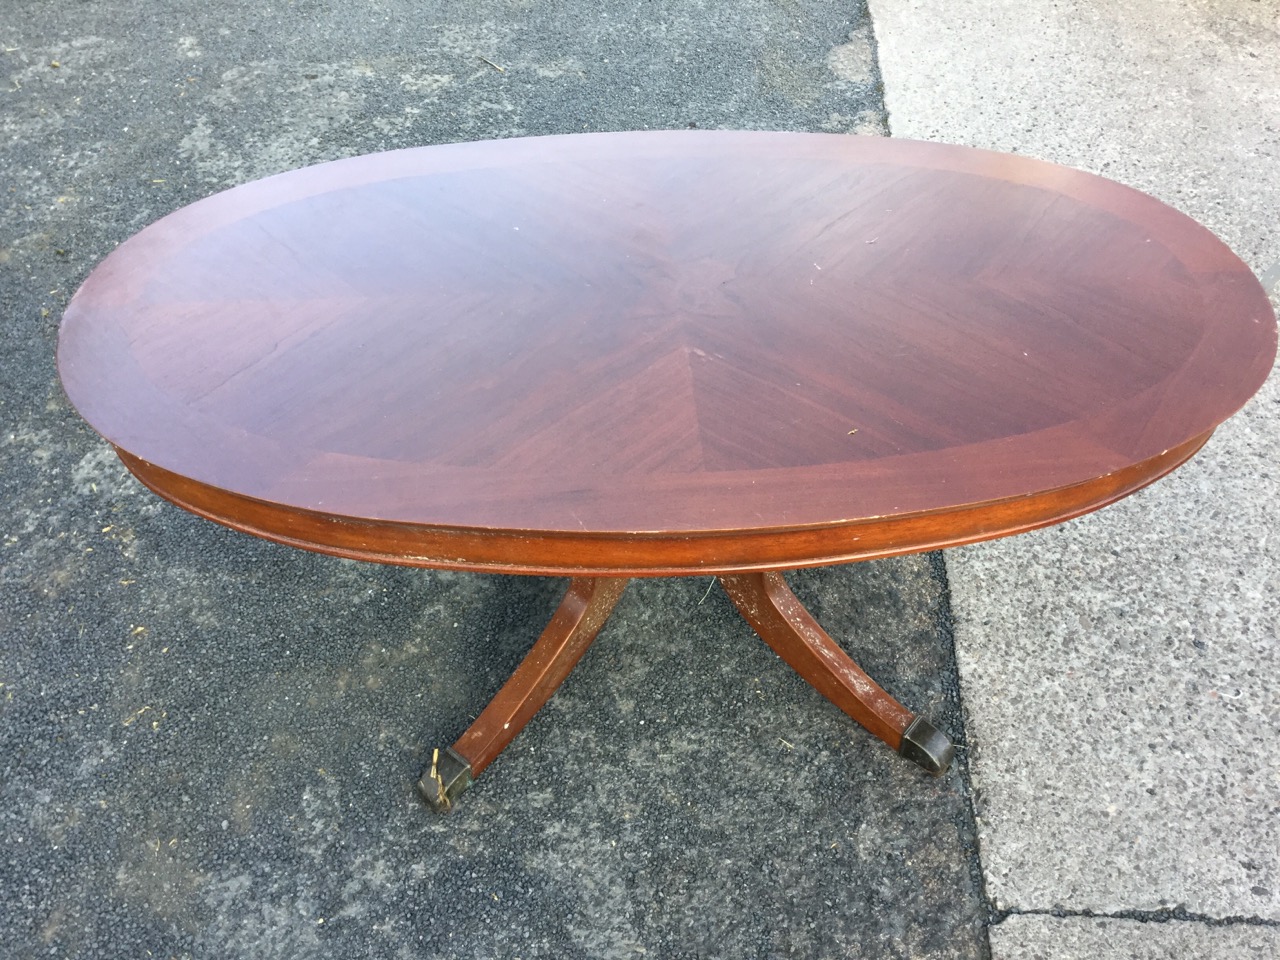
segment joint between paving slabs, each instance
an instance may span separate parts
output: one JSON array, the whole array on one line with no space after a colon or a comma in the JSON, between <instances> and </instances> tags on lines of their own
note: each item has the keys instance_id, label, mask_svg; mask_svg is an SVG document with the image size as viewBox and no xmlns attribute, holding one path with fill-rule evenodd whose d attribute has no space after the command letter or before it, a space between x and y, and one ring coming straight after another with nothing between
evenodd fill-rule
<instances>
[{"instance_id":1,"label":"joint between paving slabs","mask_svg":"<svg viewBox=\"0 0 1280 960\"><path fill-rule=\"evenodd\" d=\"M1126 910L1106 912L1083 909L1076 910L1057 907L1051 909L1017 908L994 910L989 921L990 926L997 926L1011 917L1022 916L1048 916L1060 919L1075 918L1126 920L1149 923L1190 922L1215 927L1238 926L1254 926L1280 929L1280 920L1238 915L1218 917L1187 911L1183 906L1153 910Z\"/></svg>"}]
</instances>

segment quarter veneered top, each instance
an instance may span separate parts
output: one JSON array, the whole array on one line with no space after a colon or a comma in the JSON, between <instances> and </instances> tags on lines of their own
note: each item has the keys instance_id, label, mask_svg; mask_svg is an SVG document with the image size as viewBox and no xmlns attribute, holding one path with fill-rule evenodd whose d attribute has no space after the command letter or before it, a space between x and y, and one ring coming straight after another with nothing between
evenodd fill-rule
<instances>
[{"instance_id":1,"label":"quarter veneered top","mask_svg":"<svg viewBox=\"0 0 1280 960\"><path fill-rule=\"evenodd\" d=\"M1078 486L1143 464L1195 443L1252 396L1271 368L1277 330L1266 296L1248 269L1210 232L1157 200L1102 178L1034 160L939 144L816 134L665 132L568 136L436 146L362 157L295 171L224 192L167 216L115 250L91 275L65 312L58 363L69 398L85 416L159 492L190 502L189 483L279 513L509 535L693 540L764 531L835 528L873 519L947 513ZM164 489L168 477L188 481L185 495Z\"/></svg>"}]
</instances>

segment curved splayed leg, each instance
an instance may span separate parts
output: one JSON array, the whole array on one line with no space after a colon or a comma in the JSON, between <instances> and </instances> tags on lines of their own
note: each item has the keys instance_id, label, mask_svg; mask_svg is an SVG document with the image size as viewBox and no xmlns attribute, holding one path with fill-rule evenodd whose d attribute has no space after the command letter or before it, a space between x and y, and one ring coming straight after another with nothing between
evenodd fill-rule
<instances>
[{"instance_id":1,"label":"curved splayed leg","mask_svg":"<svg viewBox=\"0 0 1280 960\"><path fill-rule=\"evenodd\" d=\"M432 764L417 781L418 791L434 810L447 812L472 782L510 743L565 680L604 625L628 582L627 578L573 578L558 610L519 666L468 730L447 750L434 750Z\"/></svg>"},{"instance_id":2,"label":"curved splayed leg","mask_svg":"<svg viewBox=\"0 0 1280 960\"><path fill-rule=\"evenodd\" d=\"M785 662L832 703L900 754L936 776L945 772L954 757L954 748L947 738L925 719L915 715L876 684L818 624L791 591L778 571L720 575L720 583L745 619Z\"/></svg>"}]
</instances>

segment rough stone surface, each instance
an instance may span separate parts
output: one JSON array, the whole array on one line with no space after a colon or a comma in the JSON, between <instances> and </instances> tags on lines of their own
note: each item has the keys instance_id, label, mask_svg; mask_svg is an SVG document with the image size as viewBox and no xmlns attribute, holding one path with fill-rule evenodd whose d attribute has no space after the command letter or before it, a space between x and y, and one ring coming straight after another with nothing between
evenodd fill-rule
<instances>
[{"instance_id":1,"label":"rough stone surface","mask_svg":"<svg viewBox=\"0 0 1280 960\"><path fill-rule=\"evenodd\" d=\"M221 529L160 502L139 487L64 401L52 365L57 321L68 296L113 245L170 210L233 183L292 167L371 150L460 139L618 128L720 126L883 132L883 114L867 20L857 4L820 0L677 3L496 2L68 3L9 0L0 21L0 316L4 337L0 405L0 842L0 957L344 958L717 956L984 957L986 948L963 769L933 781L869 738L785 669L706 580L636 582L568 684L446 819L427 812L410 787L436 747L450 743L498 687L558 602L555 581L380 568L293 551ZM887 688L962 738L941 578L928 557L793 575L796 592Z\"/></svg>"},{"instance_id":2,"label":"rough stone surface","mask_svg":"<svg viewBox=\"0 0 1280 960\"><path fill-rule=\"evenodd\" d=\"M1280 954L1280 929L1243 924L1219 926L1174 921L1161 923L1126 920L1033 915L1011 917L991 929L992 953L1003 960L1078 960L1086 957L1092 960L1185 960L1189 958L1234 958L1238 960L1270 960Z\"/></svg>"},{"instance_id":3,"label":"rough stone surface","mask_svg":"<svg viewBox=\"0 0 1280 960\"><path fill-rule=\"evenodd\" d=\"M1193 463L1130 500L1063 527L949 553L964 698L969 721L986 888L998 908L1109 912L1184 908L1195 915L1280 919L1280 539L1280 383L1275 376L1244 412L1226 424ZM892 134L1013 150L1093 170L1153 193L1215 229L1260 273L1280 258L1280 17L1274 5L1235 0L1107 4L1012 0L947 6L910 0L872 0ZM993 940L997 957L1013 950L1012 919ZM1188 950L1180 955L1255 956L1244 952ZM1063 949L1043 956L1091 955Z\"/></svg>"}]
</instances>

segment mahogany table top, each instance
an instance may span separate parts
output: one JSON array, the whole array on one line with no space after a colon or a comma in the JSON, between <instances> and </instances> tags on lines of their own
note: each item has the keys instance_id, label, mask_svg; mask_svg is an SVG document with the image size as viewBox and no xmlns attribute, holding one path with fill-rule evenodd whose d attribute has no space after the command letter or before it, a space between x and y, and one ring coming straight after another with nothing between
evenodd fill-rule
<instances>
[{"instance_id":1,"label":"mahogany table top","mask_svg":"<svg viewBox=\"0 0 1280 960\"><path fill-rule=\"evenodd\" d=\"M566 136L435 146L341 160L243 185L176 211L120 246L90 276L65 312L58 363L68 397L146 485L186 508L243 530L323 552L398 563L543 573L648 574L783 568L880 556L984 539L1067 519L1123 496L1183 463L1263 383L1276 353L1275 315L1251 271L1203 226L1144 194L1092 175L1021 157L933 143L815 134L680 131Z\"/></svg>"}]
</instances>

